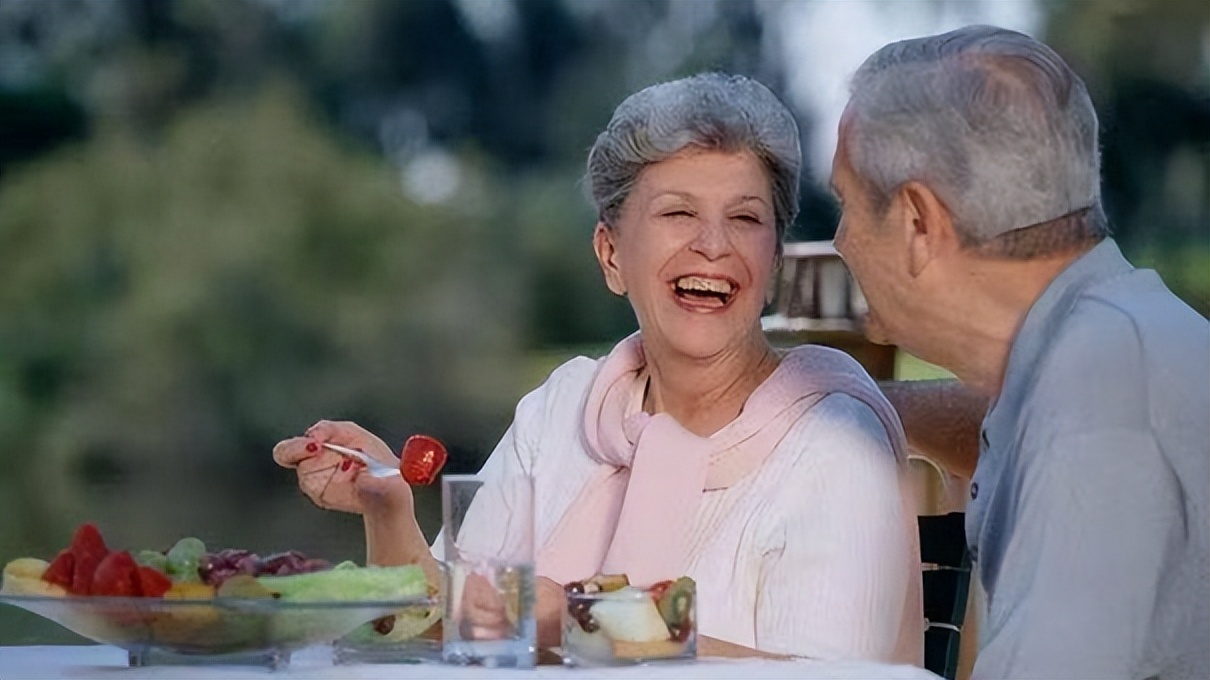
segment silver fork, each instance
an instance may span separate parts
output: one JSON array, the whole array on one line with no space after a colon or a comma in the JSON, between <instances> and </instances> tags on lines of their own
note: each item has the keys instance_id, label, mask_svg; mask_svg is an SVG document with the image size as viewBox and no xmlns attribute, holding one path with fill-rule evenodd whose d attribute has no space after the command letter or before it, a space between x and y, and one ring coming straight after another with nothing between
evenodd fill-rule
<instances>
[{"instance_id":1,"label":"silver fork","mask_svg":"<svg viewBox=\"0 0 1210 680\"><path fill-rule=\"evenodd\" d=\"M342 446L325 442L322 445L326 448L342 455L358 460L366 465L366 471L372 476L378 478L382 478L401 475L399 468L390 466L379 461L358 450L349 448Z\"/></svg>"}]
</instances>

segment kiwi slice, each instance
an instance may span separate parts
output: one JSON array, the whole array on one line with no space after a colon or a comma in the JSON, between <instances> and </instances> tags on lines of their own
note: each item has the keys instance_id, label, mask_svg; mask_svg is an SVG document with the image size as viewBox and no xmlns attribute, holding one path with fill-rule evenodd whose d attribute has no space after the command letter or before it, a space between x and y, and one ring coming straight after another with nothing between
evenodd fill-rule
<instances>
[{"instance_id":1,"label":"kiwi slice","mask_svg":"<svg viewBox=\"0 0 1210 680\"><path fill-rule=\"evenodd\" d=\"M657 601L657 608L661 616L670 628L682 626L687 622L695 594L695 582L690 577L680 577L669 586Z\"/></svg>"}]
</instances>

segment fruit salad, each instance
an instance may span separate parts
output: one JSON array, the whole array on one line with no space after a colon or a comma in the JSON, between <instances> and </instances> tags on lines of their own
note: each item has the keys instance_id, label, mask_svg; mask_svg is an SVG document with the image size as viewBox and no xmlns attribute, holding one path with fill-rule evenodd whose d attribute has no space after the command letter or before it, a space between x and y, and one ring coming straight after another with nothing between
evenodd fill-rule
<instances>
[{"instance_id":1,"label":"fruit salad","mask_svg":"<svg viewBox=\"0 0 1210 680\"><path fill-rule=\"evenodd\" d=\"M565 662L574 665L604 665L659 660L692 658L696 654L695 599L695 582L687 576L642 588L631 585L626 575L601 575L581 582L566 584L567 608L563 618L563 653Z\"/></svg>"},{"instance_id":2,"label":"fruit salad","mask_svg":"<svg viewBox=\"0 0 1210 680\"><path fill-rule=\"evenodd\" d=\"M262 557L245 550L208 551L201 539L185 537L166 551L111 550L95 525L85 524L76 531L70 545L49 562L31 557L18 558L5 565L0 591L10 603L49 617L80 634L109 644L171 647L191 653L220 653L272 644L315 642L336 638L375 618L379 627L401 615L405 620L391 627L399 634L415 634L432 624L437 608L422 570L418 566L360 567L351 562L334 565L293 551ZM405 607L389 606L407 600Z\"/></svg>"},{"instance_id":3,"label":"fruit salad","mask_svg":"<svg viewBox=\"0 0 1210 680\"><path fill-rule=\"evenodd\" d=\"M12 595L142 597L177 599L200 599L214 597L265 597L312 601L362 599L388 599L426 594L427 586L418 567L364 568L348 562L337 565L293 551L262 557L248 550L228 549L210 553L202 541L193 537L182 538L167 551L142 550L135 553L109 549L96 525L86 523L77 529L70 544L49 563L29 556L11 561L5 568L1 592Z\"/></svg>"}]
</instances>

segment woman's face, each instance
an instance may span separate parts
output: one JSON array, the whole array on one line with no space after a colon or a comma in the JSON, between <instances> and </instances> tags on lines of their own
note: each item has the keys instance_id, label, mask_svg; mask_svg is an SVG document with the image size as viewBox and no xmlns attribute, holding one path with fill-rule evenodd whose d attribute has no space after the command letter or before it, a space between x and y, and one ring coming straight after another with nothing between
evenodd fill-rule
<instances>
[{"instance_id":1,"label":"woman's face","mask_svg":"<svg viewBox=\"0 0 1210 680\"><path fill-rule=\"evenodd\" d=\"M637 315L645 345L658 345L695 358L708 358L741 348L759 335L759 319L775 263L777 243L771 183L760 161L750 152L728 153L690 147L663 161L646 167L621 209L616 226L597 225L593 245L611 291L628 296Z\"/></svg>"}]
</instances>

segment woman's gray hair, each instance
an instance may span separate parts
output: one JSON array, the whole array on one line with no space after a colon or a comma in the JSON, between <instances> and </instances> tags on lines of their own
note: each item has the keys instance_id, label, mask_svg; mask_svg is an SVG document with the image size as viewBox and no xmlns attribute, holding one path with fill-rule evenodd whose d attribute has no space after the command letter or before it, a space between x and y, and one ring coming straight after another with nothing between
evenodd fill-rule
<instances>
[{"instance_id":1,"label":"woman's gray hair","mask_svg":"<svg viewBox=\"0 0 1210 680\"><path fill-rule=\"evenodd\" d=\"M849 111L852 123L846 135L851 166L874 194L876 204L884 209L894 191L907 181L922 181L937 193L952 213L959 236L964 246L981 246L1006 233L1051 222L1071 227L1072 219L1059 220L1075 214L1086 238L1101 238L1108 232L1101 206L1097 116L1083 82L1052 49L1024 34L990 26L970 26L947 33L890 44L869 57L852 78ZM1030 252L1061 247L1065 239L1051 239Z\"/></svg>"},{"instance_id":2,"label":"woman's gray hair","mask_svg":"<svg viewBox=\"0 0 1210 680\"><path fill-rule=\"evenodd\" d=\"M644 168L674 155L688 146L731 152L750 151L762 162L770 178L779 246L798 209L801 152L798 127L790 111L767 87L749 78L715 73L705 73L648 87L626 98L617 108L608 126L598 137L588 156L586 183L601 222L614 226L622 207Z\"/></svg>"}]
</instances>

